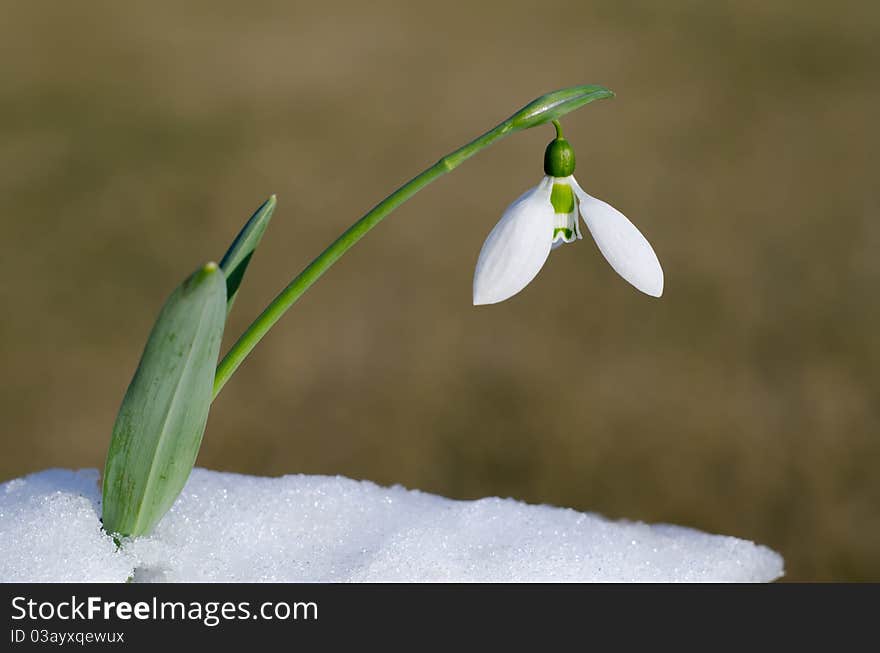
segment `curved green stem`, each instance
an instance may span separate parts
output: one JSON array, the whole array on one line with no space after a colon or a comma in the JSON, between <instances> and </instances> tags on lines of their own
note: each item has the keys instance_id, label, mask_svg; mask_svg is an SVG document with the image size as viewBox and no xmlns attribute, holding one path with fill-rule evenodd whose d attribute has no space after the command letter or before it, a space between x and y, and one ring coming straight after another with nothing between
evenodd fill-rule
<instances>
[{"instance_id":1,"label":"curved green stem","mask_svg":"<svg viewBox=\"0 0 880 653\"><path fill-rule=\"evenodd\" d=\"M469 158L507 134L545 124L552 121L557 131L557 137L561 139L561 126L558 121L560 117L596 100L613 97L614 93L605 87L597 85L582 85L562 89L543 95L523 107L509 118L469 143L449 154L393 192L351 226L304 269L267 307L230 349L217 368L215 376L213 396L217 396L228 380L265 334L314 282L362 237L395 209L437 178L452 170Z\"/></svg>"},{"instance_id":2,"label":"curved green stem","mask_svg":"<svg viewBox=\"0 0 880 653\"><path fill-rule=\"evenodd\" d=\"M261 339L282 316L305 292L328 269L349 249L368 232L398 207L423 188L514 129L512 121L508 119L469 143L449 154L393 192L351 226L317 257L273 300L230 349L217 367L214 384L214 398L218 395L228 380Z\"/></svg>"}]
</instances>

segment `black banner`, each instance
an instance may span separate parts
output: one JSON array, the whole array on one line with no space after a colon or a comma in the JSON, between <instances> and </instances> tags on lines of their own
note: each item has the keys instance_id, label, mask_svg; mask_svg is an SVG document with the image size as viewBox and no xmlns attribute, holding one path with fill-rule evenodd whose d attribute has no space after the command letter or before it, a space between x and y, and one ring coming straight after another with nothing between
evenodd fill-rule
<instances>
[{"instance_id":1,"label":"black banner","mask_svg":"<svg viewBox=\"0 0 880 653\"><path fill-rule=\"evenodd\" d=\"M441 643L467 648L478 639L494 646L529 643L542 651L564 641L580 642L582 649L600 644L614 647L658 643L701 643L706 646L738 644L763 647L770 635L790 645L795 641L836 646L877 640L873 626L880 593L879 585L436 585L216 584L194 585L12 585L1 585L5 631L0 649L12 651L48 647L71 649L94 648L139 650L159 644L240 647L275 641L292 645L311 644L327 646L354 642L382 646L399 643L414 649Z\"/></svg>"}]
</instances>

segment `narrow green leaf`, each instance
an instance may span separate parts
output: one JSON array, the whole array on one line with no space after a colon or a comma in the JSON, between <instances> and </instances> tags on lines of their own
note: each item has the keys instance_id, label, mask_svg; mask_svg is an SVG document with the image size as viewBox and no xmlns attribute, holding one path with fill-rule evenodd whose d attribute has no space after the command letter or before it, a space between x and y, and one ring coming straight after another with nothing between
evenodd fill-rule
<instances>
[{"instance_id":1,"label":"narrow green leaf","mask_svg":"<svg viewBox=\"0 0 880 653\"><path fill-rule=\"evenodd\" d=\"M138 367L125 395L116 420L105 466L103 484L103 524L106 532L135 536L148 533L168 510L184 486L195 462L210 409L214 376L226 315L226 285L223 271L214 263L209 263L194 273L175 290L166 302L151 332Z\"/></svg>"},{"instance_id":2,"label":"narrow green leaf","mask_svg":"<svg viewBox=\"0 0 880 653\"><path fill-rule=\"evenodd\" d=\"M272 195L267 201L262 204L244 226L235 239L221 260L220 265L226 277L227 293L227 315L231 309L239 287L251 258L261 239L267 227L276 205L276 196Z\"/></svg>"}]
</instances>

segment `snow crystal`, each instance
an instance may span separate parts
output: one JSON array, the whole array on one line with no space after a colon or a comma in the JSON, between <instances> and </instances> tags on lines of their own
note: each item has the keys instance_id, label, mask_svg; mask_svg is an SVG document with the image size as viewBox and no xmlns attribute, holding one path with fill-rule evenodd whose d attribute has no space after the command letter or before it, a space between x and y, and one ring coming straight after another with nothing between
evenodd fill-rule
<instances>
[{"instance_id":1,"label":"snow crystal","mask_svg":"<svg viewBox=\"0 0 880 653\"><path fill-rule=\"evenodd\" d=\"M725 581L758 582L774 580L783 574L783 559L775 552L747 541L674 526L610 521L599 516L556 507L529 505L510 499L491 498L474 501L457 501L397 486L389 488L341 477L295 475L278 478L254 477L196 469L179 499L150 536L124 542L121 550L100 530L98 472L50 470L5 483L0 488L0 581L238 581L242 582L455 581L505 582L560 581Z\"/></svg>"}]
</instances>

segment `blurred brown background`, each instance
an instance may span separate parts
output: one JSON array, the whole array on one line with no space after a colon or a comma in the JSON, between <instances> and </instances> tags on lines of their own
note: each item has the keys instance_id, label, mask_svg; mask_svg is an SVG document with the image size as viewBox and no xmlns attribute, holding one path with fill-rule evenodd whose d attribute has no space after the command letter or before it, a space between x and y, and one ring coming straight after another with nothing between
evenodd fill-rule
<instances>
[{"instance_id":1,"label":"blurred brown background","mask_svg":"<svg viewBox=\"0 0 880 653\"><path fill-rule=\"evenodd\" d=\"M760 541L785 555L789 579L880 580L880 311L880 192L877 184L880 102L880 4L873 2L333 2L5 2L0 23L0 265L2 269L0 479L50 467L101 467L115 414L159 306L177 283L201 262L218 258L250 212L274 191L280 205L235 306L226 340L236 337L280 288L345 227L409 177L541 93L572 84L601 83L615 89L618 98L588 106L564 120L584 188L623 210L653 243L666 271L666 294L659 302L640 294L615 275L590 240L557 251L528 290L500 306L471 307L471 275L481 243L507 204L539 179L549 127L508 138L421 193L357 246L280 323L227 386L212 412L198 464L250 474L339 474L464 498L499 495L599 512L610 517L671 522Z\"/></svg>"}]
</instances>

